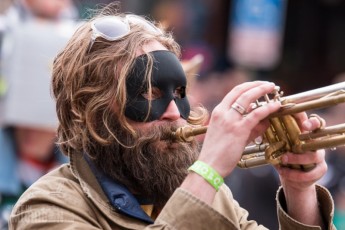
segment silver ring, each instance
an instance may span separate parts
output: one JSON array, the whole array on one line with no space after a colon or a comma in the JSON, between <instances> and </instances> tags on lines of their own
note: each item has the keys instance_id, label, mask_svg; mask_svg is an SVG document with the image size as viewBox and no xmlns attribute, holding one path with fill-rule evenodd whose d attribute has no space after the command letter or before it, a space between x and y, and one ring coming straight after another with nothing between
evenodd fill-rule
<instances>
[{"instance_id":1,"label":"silver ring","mask_svg":"<svg viewBox=\"0 0 345 230\"><path fill-rule=\"evenodd\" d=\"M246 114L246 109L242 106L236 102L234 102L231 106L232 110L233 109L242 115L242 116Z\"/></svg>"}]
</instances>

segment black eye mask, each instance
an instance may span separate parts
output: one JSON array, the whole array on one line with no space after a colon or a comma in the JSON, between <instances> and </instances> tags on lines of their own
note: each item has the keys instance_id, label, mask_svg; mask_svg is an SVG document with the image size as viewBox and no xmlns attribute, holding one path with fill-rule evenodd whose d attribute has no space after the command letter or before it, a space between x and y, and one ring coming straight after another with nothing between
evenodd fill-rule
<instances>
[{"instance_id":1,"label":"black eye mask","mask_svg":"<svg viewBox=\"0 0 345 230\"><path fill-rule=\"evenodd\" d=\"M149 106L150 100L144 96L148 91L148 87L145 78L146 67L148 59L146 54L137 57L130 75L126 81L127 97L127 101L125 111L125 116L135 121L149 121L158 120L166 110L170 102L174 100L178 108L182 118L187 119L190 112L190 106L187 98L185 94L186 84L186 77L179 60L172 52L160 50L158 51L151 52L154 60L152 72L152 80L151 85L160 91L160 97L151 100L151 108L149 111ZM179 95L175 95L178 90Z\"/></svg>"}]
</instances>

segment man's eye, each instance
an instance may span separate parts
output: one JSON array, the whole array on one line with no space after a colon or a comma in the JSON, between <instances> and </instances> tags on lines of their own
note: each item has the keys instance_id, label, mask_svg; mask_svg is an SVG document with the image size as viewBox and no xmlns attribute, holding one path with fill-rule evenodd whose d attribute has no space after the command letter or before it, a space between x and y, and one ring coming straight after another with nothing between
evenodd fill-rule
<instances>
[{"instance_id":1,"label":"man's eye","mask_svg":"<svg viewBox=\"0 0 345 230\"><path fill-rule=\"evenodd\" d=\"M173 94L174 94L174 98L178 98L181 99L185 97L186 96L185 87L183 86L176 88Z\"/></svg>"},{"instance_id":2,"label":"man's eye","mask_svg":"<svg viewBox=\"0 0 345 230\"><path fill-rule=\"evenodd\" d=\"M155 87L152 87L152 91L151 95L149 92L142 93L142 95L145 99L150 100L155 100L161 98L163 96L163 92L159 89Z\"/></svg>"}]
</instances>

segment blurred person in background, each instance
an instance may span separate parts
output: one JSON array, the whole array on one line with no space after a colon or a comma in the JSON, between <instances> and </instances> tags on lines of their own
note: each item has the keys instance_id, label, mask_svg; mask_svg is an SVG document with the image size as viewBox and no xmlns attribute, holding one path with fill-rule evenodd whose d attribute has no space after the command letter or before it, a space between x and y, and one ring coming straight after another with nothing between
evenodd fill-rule
<instances>
[{"instance_id":1,"label":"blurred person in background","mask_svg":"<svg viewBox=\"0 0 345 230\"><path fill-rule=\"evenodd\" d=\"M12 3L7 9L3 10L3 14L1 15L1 19L6 21L6 26L9 27L13 26L14 23L22 23L29 20L39 20L51 22L56 22L60 20L78 19L79 15L77 10L72 1L73 0L12 0Z\"/></svg>"},{"instance_id":2,"label":"blurred person in background","mask_svg":"<svg viewBox=\"0 0 345 230\"><path fill-rule=\"evenodd\" d=\"M51 96L50 89L50 83L53 59L75 30L76 24L74 8L70 0L18 0L0 17L1 33L0 82L0 162L0 229L6 229L9 215L14 204L22 193L37 179L62 163L67 162L67 158L63 156L55 145L56 137L57 120L54 101Z\"/></svg>"},{"instance_id":3,"label":"blurred person in background","mask_svg":"<svg viewBox=\"0 0 345 230\"><path fill-rule=\"evenodd\" d=\"M201 151L196 142L186 143L177 142L171 135L179 126L203 124L207 116L202 108L191 108L186 93L187 80L179 60L180 48L171 36L147 21L134 15L119 15L108 9L99 16L79 28L65 48L55 59L52 82L59 120L58 136L61 149L71 159L70 163L62 166L41 178L25 192L17 203L11 215L10 225L13 229L22 228L43 229L47 228L142 229L265 229L262 225L248 219L248 214L233 198L230 190L223 182L223 178L233 172L247 142L268 128L266 117L281 107L279 102L268 103L253 110L247 109L256 99L272 91L276 85L268 82L248 82L238 85L223 98L213 111ZM313 170L305 172L277 166L282 184L277 199L280 221L283 229L317 229L321 228L332 229L332 199L327 190L314 183L326 172L327 167L324 157L324 152L320 150L301 154L287 153L282 160L284 164L317 164ZM303 112L297 119L306 132L320 127L321 121L317 119L308 119Z\"/></svg>"},{"instance_id":4,"label":"blurred person in background","mask_svg":"<svg viewBox=\"0 0 345 230\"><path fill-rule=\"evenodd\" d=\"M198 54L203 56L204 60L199 73L199 78L202 79L206 77L208 73L215 69L216 59L220 56L215 46L207 42L207 38L206 34L210 32L209 27L211 23L210 21L212 4L207 3L207 1L193 0L163 0L157 2L152 8L151 12L153 17L162 23L163 27L174 33L174 37L179 44L183 47L181 54L181 60L188 60Z\"/></svg>"},{"instance_id":5,"label":"blurred person in background","mask_svg":"<svg viewBox=\"0 0 345 230\"><path fill-rule=\"evenodd\" d=\"M25 62L29 67L31 58L27 57L34 54L33 59L44 58L44 54L36 54L35 49L39 43L47 43L48 47L50 38L53 48L51 48L57 50L55 43L63 43L73 33L75 25L75 20L78 19L78 12L71 0L13 0L11 5L6 9L2 9L0 16L0 93L0 99L4 96L9 85L10 78L15 74L14 66ZM17 51L22 52L24 59L19 59L20 54L12 54ZM58 36L43 37L49 35L49 33L58 34ZM3 118L2 110L0 108L0 123ZM23 36L28 36L28 40L25 45ZM52 62L52 57L48 55L49 61ZM31 50L28 47L33 46ZM13 59L11 56L15 56ZM3 102L0 100L0 104ZM23 47L18 47L20 45ZM5 73L9 71L10 73Z\"/></svg>"}]
</instances>

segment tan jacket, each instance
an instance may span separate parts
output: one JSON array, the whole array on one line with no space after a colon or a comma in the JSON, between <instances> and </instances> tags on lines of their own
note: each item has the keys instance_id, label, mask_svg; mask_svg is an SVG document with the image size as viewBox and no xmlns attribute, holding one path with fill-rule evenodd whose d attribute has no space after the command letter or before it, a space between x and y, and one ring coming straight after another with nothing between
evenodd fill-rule
<instances>
[{"instance_id":1,"label":"tan jacket","mask_svg":"<svg viewBox=\"0 0 345 230\"><path fill-rule=\"evenodd\" d=\"M71 158L70 164L66 164L43 177L27 190L16 204L12 212L9 225L11 229L46 229L50 230L57 229L145 229L218 229L267 229L253 221L248 220L248 212L240 207L233 198L229 188L225 185L219 190L211 207L182 189L177 189L153 224L150 225L142 221L119 213L112 207L86 161L80 156L76 155ZM284 203L284 195L281 188L278 192L278 210L281 229L319 229L321 228L303 225L289 217L283 209L281 203ZM323 216L328 225L328 229L335 229L332 224L333 212L333 204L331 196L326 189L318 186L318 197Z\"/></svg>"}]
</instances>

